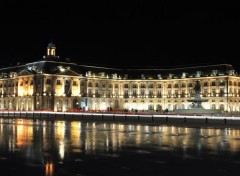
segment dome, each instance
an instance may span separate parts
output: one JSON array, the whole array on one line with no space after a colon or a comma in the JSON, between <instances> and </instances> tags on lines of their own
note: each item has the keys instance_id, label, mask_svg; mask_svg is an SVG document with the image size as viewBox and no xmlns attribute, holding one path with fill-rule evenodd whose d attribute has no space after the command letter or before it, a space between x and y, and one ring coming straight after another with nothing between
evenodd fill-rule
<instances>
[{"instance_id":1,"label":"dome","mask_svg":"<svg viewBox=\"0 0 240 176\"><path fill-rule=\"evenodd\" d=\"M48 48L55 48L56 47L54 43L50 42L48 45Z\"/></svg>"}]
</instances>

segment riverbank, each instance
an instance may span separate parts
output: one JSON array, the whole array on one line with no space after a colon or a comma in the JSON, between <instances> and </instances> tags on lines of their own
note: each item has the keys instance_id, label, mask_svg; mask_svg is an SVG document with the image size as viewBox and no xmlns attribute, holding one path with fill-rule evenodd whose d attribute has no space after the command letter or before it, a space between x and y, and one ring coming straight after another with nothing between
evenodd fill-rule
<instances>
[{"instance_id":1,"label":"riverbank","mask_svg":"<svg viewBox=\"0 0 240 176\"><path fill-rule=\"evenodd\" d=\"M199 125L199 126L206 125L210 125L233 126L240 126L240 117L231 114L223 115L224 114L218 115L208 115L196 114L192 115L180 114L144 114L136 113L138 114L132 113L133 114L127 113L128 114L122 113L98 112L92 113L94 112L63 112L33 111L1 111L0 117L5 118L18 118L31 119L54 120L89 121L116 122L135 123L158 124L176 124Z\"/></svg>"}]
</instances>

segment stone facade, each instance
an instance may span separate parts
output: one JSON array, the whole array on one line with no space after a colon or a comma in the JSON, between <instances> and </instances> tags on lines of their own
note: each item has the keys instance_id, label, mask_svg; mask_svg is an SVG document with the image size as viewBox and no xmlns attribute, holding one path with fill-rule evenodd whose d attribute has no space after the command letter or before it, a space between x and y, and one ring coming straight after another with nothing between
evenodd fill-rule
<instances>
[{"instance_id":1,"label":"stone facade","mask_svg":"<svg viewBox=\"0 0 240 176\"><path fill-rule=\"evenodd\" d=\"M200 66L196 67L172 68L166 69L150 68L138 69L134 68L128 69L100 67L71 63L68 61L62 61L56 55L56 48L54 44L50 43L47 48L47 54L42 60L17 66L0 69L0 110L16 110L27 111L38 110L61 111L90 110L125 110L152 111L160 111L167 108L171 111L177 109L190 109L191 103L187 101L195 96L195 92L194 87L197 80L200 82L201 89L200 96L209 100L201 105L206 109L220 109L223 111L229 111L233 112L240 111L240 77L230 64Z\"/></svg>"}]
</instances>

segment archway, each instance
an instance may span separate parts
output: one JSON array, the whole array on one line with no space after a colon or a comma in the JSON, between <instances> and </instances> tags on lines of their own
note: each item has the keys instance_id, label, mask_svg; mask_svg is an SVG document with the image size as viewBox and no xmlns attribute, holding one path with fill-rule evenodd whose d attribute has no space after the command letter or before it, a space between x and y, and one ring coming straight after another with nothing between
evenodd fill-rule
<instances>
[{"instance_id":1,"label":"archway","mask_svg":"<svg viewBox=\"0 0 240 176\"><path fill-rule=\"evenodd\" d=\"M100 110L107 110L107 104L105 100L104 99L101 103L100 108Z\"/></svg>"},{"instance_id":2,"label":"archway","mask_svg":"<svg viewBox=\"0 0 240 176\"><path fill-rule=\"evenodd\" d=\"M14 98L11 102L12 106L12 109L15 110L16 110L16 100Z\"/></svg>"},{"instance_id":3,"label":"archway","mask_svg":"<svg viewBox=\"0 0 240 176\"><path fill-rule=\"evenodd\" d=\"M73 102L73 110L77 110L78 109L79 103L77 99L74 99Z\"/></svg>"},{"instance_id":4,"label":"archway","mask_svg":"<svg viewBox=\"0 0 240 176\"><path fill-rule=\"evenodd\" d=\"M62 111L62 107L63 109L62 105L63 107L62 101L63 100L59 99L57 101L57 111Z\"/></svg>"},{"instance_id":5,"label":"archway","mask_svg":"<svg viewBox=\"0 0 240 176\"><path fill-rule=\"evenodd\" d=\"M114 109L117 109L118 111L119 107L119 101L117 100L115 100L115 102L114 106L115 104Z\"/></svg>"},{"instance_id":6,"label":"archway","mask_svg":"<svg viewBox=\"0 0 240 176\"><path fill-rule=\"evenodd\" d=\"M28 99L28 109L29 111L32 110L32 100L30 99Z\"/></svg>"},{"instance_id":7,"label":"archway","mask_svg":"<svg viewBox=\"0 0 240 176\"><path fill-rule=\"evenodd\" d=\"M11 103L10 99L8 99L7 106L8 106L7 109L10 110L12 106Z\"/></svg>"},{"instance_id":8,"label":"archway","mask_svg":"<svg viewBox=\"0 0 240 176\"><path fill-rule=\"evenodd\" d=\"M159 104L157 104L157 108L156 106L157 111L161 112L162 110L162 106Z\"/></svg>"},{"instance_id":9,"label":"archway","mask_svg":"<svg viewBox=\"0 0 240 176\"><path fill-rule=\"evenodd\" d=\"M19 102L19 110L23 111L26 110L26 103L25 99L20 99Z\"/></svg>"}]
</instances>

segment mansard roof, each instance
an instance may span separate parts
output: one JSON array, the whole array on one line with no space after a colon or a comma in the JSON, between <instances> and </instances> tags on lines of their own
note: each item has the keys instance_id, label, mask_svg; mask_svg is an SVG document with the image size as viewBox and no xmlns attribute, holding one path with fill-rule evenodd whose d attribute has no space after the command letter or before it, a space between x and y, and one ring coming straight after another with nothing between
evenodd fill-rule
<instances>
[{"instance_id":1,"label":"mansard roof","mask_svg":"<svg viewBox=\"0 0 240 176\"><path fill-rule=\"evenodd\" d=\"M184 72L185 74L186 72L186 77L195 77L198 72L201 76L213 76L213 71L215 71L216 75L226 75L228 74L230 70L234 70L233 66L228 64L220 64L216 65L212 65L194 66L182 67L162 68L158 68L154 67L148 68L139 68L125 69L125 73L129 75L129 77L137 79L135 78L137 78L141 79L143 76L147 78L158 79L160 75L163 78L161 79L165 79L169 78L170 74L172 75L172 78L181 78Z\"/></svg>"},{"instance_id":2,"label":"mansard roof","mask_svg":"<svg viewBox=\"0 0 240 176\"><path fill-rule=\"evenodd\" d=\"M233 66L228 64L208 65L199 66L195 66L181 67L183 66L168 68L155 67L151 67L137 68L138 67L130 68L115 68L99 66L95 66L66 62L56 61L44 60L34 62L16 66L15 67L1 68L0 70L0 74L4 74L4 75L16 72L16 74L20 76L32 74L36 73L51 74L59 75L80 76L80 75L85 76L90 72L97 75L103 73L106 75L112 76L115 75L119 76L124 79L167 79L171 76L171 78L182 78L184 72L186 77L198 77L195 75L199 74L203 76L223 75L228 75L230 70L234 70ZM237 74L235 71L235 75Z\"/></svg>"},{"instance_id":3,"label":"mansard roof","mask_svg":"<svg viewBox=\"0 0 240 176\"><path fill-rule=\"evenodd\" d=\"M29 63L23 65L19 65L14 67L0 68L0 74L2 73L6 73L15 72L19 75L23 76L24 74L27 75L37 73L50 74L63 75L76 76L85 75L87 72L92 71L92 72L97 73L103 72L107 74L118 73L122 71L121 69L110 68L108 67L103 67L87 65L82 65L74 63L65 62L53 61L43 60L41 61L40 61Z\"/></svg>"}]
</instances>

